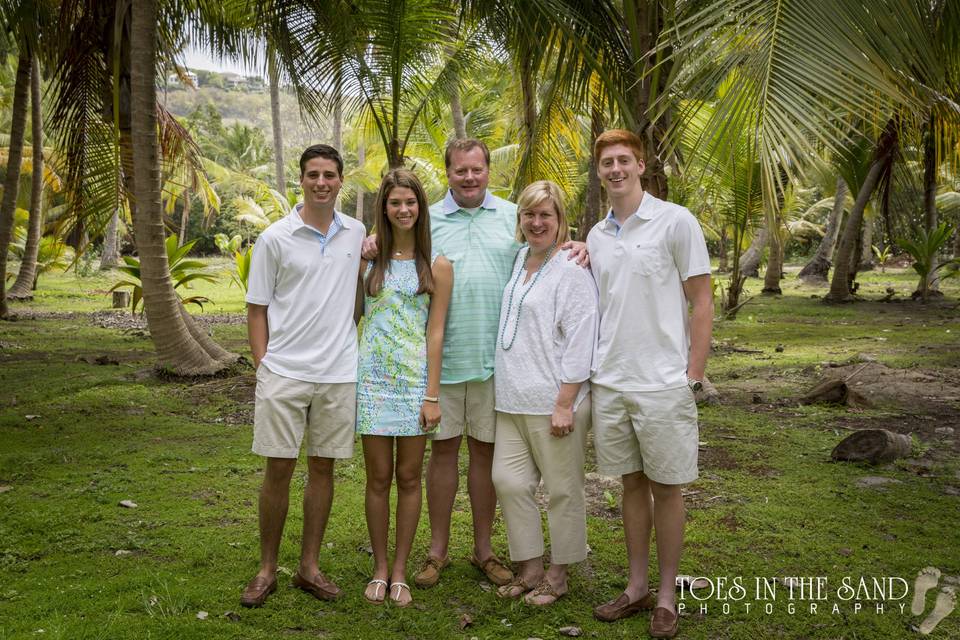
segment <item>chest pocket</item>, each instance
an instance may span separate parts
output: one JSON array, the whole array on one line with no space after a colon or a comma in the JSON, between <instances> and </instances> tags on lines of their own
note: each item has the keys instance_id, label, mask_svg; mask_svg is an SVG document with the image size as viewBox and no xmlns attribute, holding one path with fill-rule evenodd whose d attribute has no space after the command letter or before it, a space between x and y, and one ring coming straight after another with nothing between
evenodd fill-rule
<instances>
[{"instance_id":1,"label":"chest pocket","mask_svg":"<svg viewBox=\"0 0 960 640\"><path fill-rule=\"evenodd\" d=\"M666 258L662 249L659 243L638 243L630 249L630 259L631 271L636 274L646 276L652 276L664 270Z\"/></svg>"}]
</instances>

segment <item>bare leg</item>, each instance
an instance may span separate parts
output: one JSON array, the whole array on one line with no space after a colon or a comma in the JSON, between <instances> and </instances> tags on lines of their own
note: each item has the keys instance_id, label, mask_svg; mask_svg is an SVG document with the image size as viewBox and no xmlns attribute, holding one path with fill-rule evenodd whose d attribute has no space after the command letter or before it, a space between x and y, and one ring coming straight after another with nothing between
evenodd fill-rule
<instances>
[{"instance_id":1,"label":"bare leg","mask_svg":"<svg viewBox=\"0 0 960 640\"><path fill-rule=\"evenodd\" d=\"M447 559L452 510L458 487L459 478L458 455L462 436L442 440L431 441L431 453L427 470L427 497L431 536L429 555L442 560Z\"/></svg>"},{"instance_id":2,"label":"bare leg","mask_svg":"<svg viewBox=\"0 0 960 640\"><path fill-rule=\"evenodd\" d=\"M493 522L496 509L496 495L492 477L492 469L494 453L494 444L480 441L468 436L469 463L468 474L468 488L472 512L474 533L474 552L478 560L482 562L493 555L491 540Z\"/></svg>"},{"instance_id":3,"label":"bare leg","mask_svg":"<svg viewBox=\"0 0 960 640\"><path fill-rule=\"evenodd\" d=\"M303 536L299 571L301 576L310 579L318 573L318 556L331 508L333 496L333 481L334 459L308 456L308 477L304 492L303 505L304 514L303 521Z\"/></svg>"},{"instance_id":4,"label":"bare leg","mask_svg":"<svg viewBox=\"0 0 960 640\"><path fill-rule=\"evenodd\" d=\"M685 520L685 511L681 485L666 485L649 481L654 503L654 519L660 578L657 606L675 611L675 584L682 548Z\"/></svg>"},{"instance_id":5,"label":"bare leg","mask_svg":"<svg viewBox=\"0 0 960 640\"><path fill-rule=\"evenodd\" d=\"M622 513L629 570L628 582L625 592L633 603L648 592L648 570L650 539L653 520L653 507L651 497L650 481L641 471L622 476L623 490ZM670 593L674 590L671 586Z\"/></svg>"},{"instance_id":6,"label":"bare leg","mask_svg":"<svg viewBox=\"0 0 960 640\"><path fill-rule=\"evenodd\" d=\"M362 442L366 474L365 508L366 518L374 559L373 579L387 580L388 574L389 497L393 473L393 438L388 436L362 435ZM367 589L369 598L378 598L385 588L374 586Z\"/></svg>"},{"instance_id":7,"label":"bare leg","mask_svg":"<svg viewBox=\"0 0 960 640\"><path fill-rule=\"evenodd\" d=\"M289 496L289 484L296 465L297 459L275 458L267 457L264 478L259 497L260 567L258 576L272 579L276 572L278 561L278 552L288 508Z\"/></svg>"},{"instance_id":8,"label":"bare leg","mask_svg":"<svg viewBox=\"0 0 960 640\"><path fill-rule=\"evenodd\" d=\"M396 479L398 495L396 511L396 540L395 557L391 574L391 582L406 582L406 566L419 520L422 503L421 475L426 441L426 436L397 437ZM409 590L400 590L398 596L402 605L412 599Z\"/></svg>"}]
</instances>

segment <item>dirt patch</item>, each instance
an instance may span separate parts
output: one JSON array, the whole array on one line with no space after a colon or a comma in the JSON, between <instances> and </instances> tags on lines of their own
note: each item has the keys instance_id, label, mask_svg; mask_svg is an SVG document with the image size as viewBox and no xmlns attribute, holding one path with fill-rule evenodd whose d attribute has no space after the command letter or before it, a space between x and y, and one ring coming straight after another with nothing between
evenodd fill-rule
<instances>
[{"instance_id":1,"label":"dirt patch","mask_svg":"<svg viewBox=\"0 0 960 640\"><path fill-rule=\"evenodd\" d=\"M147 331L147 319L143 314L133 315L126 310L105 310L93 312L64 312L29 310L22 310L17 313L17 320L78 320L87 319L92 324L98 327L131 331L136 330ZM191 317L203 326L218 324L237 325L246 324L246 315L238 313L233 314L196 314Z\"/></svg>"},{"instance_id":2,"label":"dirt patch","mask_svg":"<svg viewBox=\"0 0 960 640\"><path fill-rule=\"evenodd\" d=\"M906 409L940 411L947 409L957 413L960 400L960 369L953 368L939 369L894 369L877 362L865 362L833 367L824 370L823 380L843 380L848 387L872 406L894 406Z\"/></svg>"},{"instance_id":3,"label":"dirt patch","mask_svg":"<svg viewBox=\"0 0 960 640\"><path fill-rule=\"evenodd\" d=\"M701 471L732 470L739 469L740 466L734 457L724 448L712 447L700 447L699 452L699 468Z\"/></svg>"},{"instance_id":4,"label":"dirt patch","mask_svg":"<svg viewBox=\"0 0 960 640\"><path fill-rule=\"evenodd\" d=\"M726 527L728 531L732 532L736 532L739 528L740 524L736 517L733 513L728 513L728 514L719 519L719 523Z\"/></svg>"},{"instance_id":5,"label":"dirt patch","mask_svg":"<svg viewBox=\"0 0 960 640\"><path fill-rule=\"evenodd\" d=\"M247 425L253 423L256 382L256 376L253 371L239 375L196 382L185 387L183 392L196 405L219 402L218 396L227 398L231 401L213 421L217 423L232 425Z\"/></svg>"}]
</instances>

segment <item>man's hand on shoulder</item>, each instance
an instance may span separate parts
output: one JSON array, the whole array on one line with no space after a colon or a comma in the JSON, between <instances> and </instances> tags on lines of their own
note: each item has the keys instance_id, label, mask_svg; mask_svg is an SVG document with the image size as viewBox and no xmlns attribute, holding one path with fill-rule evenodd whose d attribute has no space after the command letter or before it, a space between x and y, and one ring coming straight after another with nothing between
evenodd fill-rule
<instances>
[{"instance_id":1,"label":"man's hand on shoulder","mask_svg":"<svg viewBox=\"0 0 960 640\"><path fill-rule=\"evenodd\" d=\"M586 243L577 241L568 241L561 246L560 249L565 250L569 250L568 260L576 259L578 265L584 268L590 268L590 260Z\"/></svg>"},{"instance_id":2,"label":"man's hand on shoulder","mask_svg":"<svg viewBox=\"0 0 960 640\"><path fill-rule=\"evenodd\" d=\"M378 255L378 251L377 238L376 234L372 234L364 239L362 244L361 255L364 260L375 260Z\"/></svg>"}]
</instances>

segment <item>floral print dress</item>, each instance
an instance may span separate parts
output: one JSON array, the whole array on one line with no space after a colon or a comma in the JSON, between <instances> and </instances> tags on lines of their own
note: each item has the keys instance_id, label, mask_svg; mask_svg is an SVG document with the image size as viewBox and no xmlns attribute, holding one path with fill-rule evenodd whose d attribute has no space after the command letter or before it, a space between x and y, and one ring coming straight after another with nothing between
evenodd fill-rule
<instances>
[{"instance_id":1,"label":"floral print dress","mask_svg":"<svg viewBox=\"0 0 960 640\"><path fill-rule=\"evenodd\" d=\"M424 434L419 420L427 379L426 329L429 310L430 297L427 293L416 294L419 284L415 260L391 260L379 295L365 297L365 321L359 343L359 358L357 392L357 434L395 436L415 436ZM365 276L369 276L371 269L369 264Z\"/></svg>"}]
</instances>

